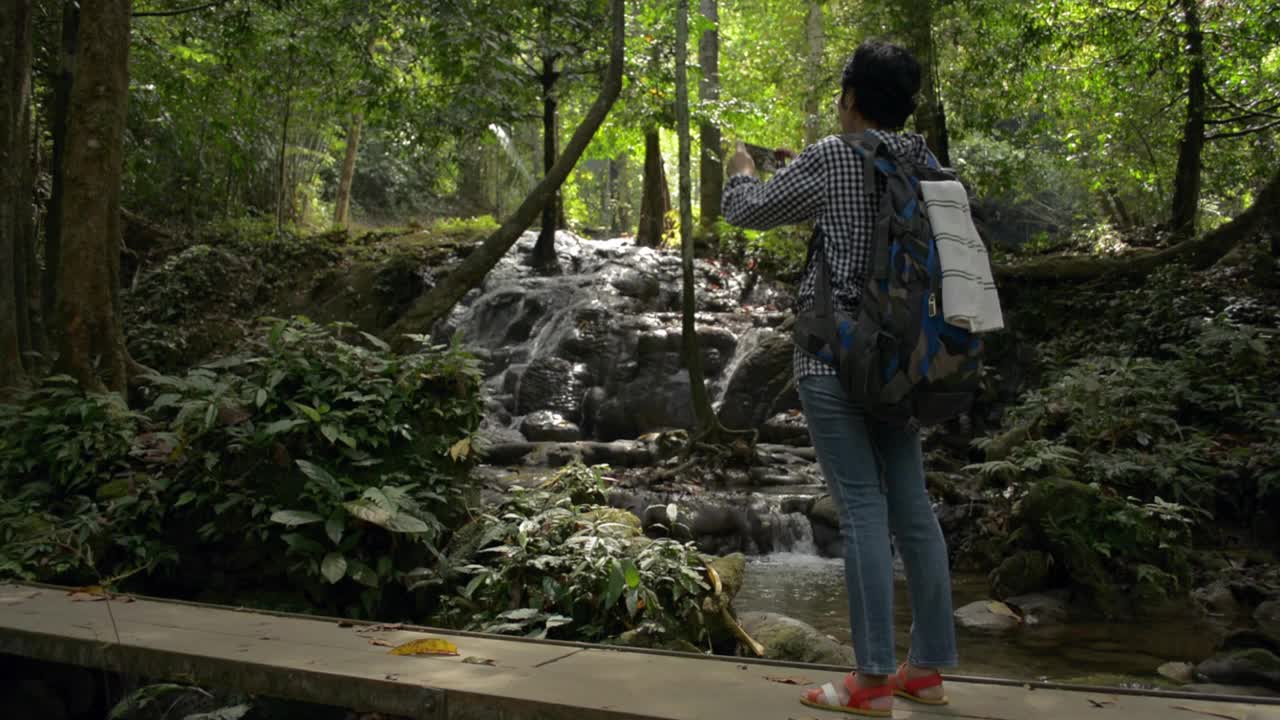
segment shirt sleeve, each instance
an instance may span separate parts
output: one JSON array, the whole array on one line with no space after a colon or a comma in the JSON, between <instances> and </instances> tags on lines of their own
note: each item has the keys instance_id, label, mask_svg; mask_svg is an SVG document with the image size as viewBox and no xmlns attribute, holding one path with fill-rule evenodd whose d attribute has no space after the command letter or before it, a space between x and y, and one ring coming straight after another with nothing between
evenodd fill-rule
<instances>
[{"instance_id":1,"label":"shirt sleeve","mask_svg":"<svg viewBox=\"0 0 1280 720\"><path fill-rule=\"evenodd\" d=\"M725 220L732 225L755 230L766 230L783 225L800 223L816 218L825 200L826 162L817 143L805 149L794 162L778 171L768 183L747 175L738 175L729 180L723 193L722 206Z\"/></svg>"}]
</instances>

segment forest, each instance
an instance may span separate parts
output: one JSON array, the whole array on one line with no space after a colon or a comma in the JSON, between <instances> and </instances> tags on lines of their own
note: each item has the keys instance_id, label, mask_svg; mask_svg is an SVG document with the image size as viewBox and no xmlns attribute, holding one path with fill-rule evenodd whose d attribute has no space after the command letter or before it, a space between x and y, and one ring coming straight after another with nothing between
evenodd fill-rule
<instances>
[{"instance_id":1,"label":"forest","mask_svg":"<svg viewBox=\"0 0 1280 720\"><path fill-rule=\"evenodd\" d=\"M987 346L982 395L969 415L926 433L928 481L957 572L979 585L956 619L974 644L996 632L1014 649L990 674L1028 672L1019 652L1067 658L1040 673L1056 679L1164 687L1210 683L1280 694L1280 244L1280 14L1271 0L281 0L6 0L0 7L0 578L325 615L538 637L801 660L770 620L800 611L760 603L773 555L795 552L823 562L839 554L839 524L816 467L791 377L790 319L809 229L739 230L721 217L727 159L738 145L801 150L840 130L835 109L845 61L864 38L886 38L911 50L923 69L919 106L908 126L965 183L1010 322ZM1190 625L1206 631L1176 647L1141 629ZM114 689L99 707L146 718L137 696ZM1101 637L1125 631L1141 637L1123 654Z\"/></svg>"}]
</instances>

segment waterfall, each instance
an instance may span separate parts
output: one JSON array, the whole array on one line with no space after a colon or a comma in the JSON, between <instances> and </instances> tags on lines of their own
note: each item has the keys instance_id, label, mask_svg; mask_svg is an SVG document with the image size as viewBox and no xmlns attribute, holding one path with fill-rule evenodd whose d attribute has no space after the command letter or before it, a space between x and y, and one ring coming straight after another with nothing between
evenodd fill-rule
<instances>
[{"instance_id":1,"label":"waterfall","mask_svg":"<svg viewBox=\"0 0 1280 720\"><path fill-rule=\"evenodd\" d=\"M762 501L757 507L757 512L770 528L772 553L786 553L798 555L817 555L811 521L802 512L783 512L782 507L783 496L762 496Z\"/></svg>"},{"instance_id":2,"label":"waterfall","mask_svg":"<svg viewBox=\"0 0 1280 720\"><path fill-rule=\"evenodd\" d=\"M497 124L491 124L487 127L496 137L505 154L519 173L521 179L529 188L534 185L535 181L524 159L517 151L510 135L504 128Z\"/></svg>"}]
</instances>

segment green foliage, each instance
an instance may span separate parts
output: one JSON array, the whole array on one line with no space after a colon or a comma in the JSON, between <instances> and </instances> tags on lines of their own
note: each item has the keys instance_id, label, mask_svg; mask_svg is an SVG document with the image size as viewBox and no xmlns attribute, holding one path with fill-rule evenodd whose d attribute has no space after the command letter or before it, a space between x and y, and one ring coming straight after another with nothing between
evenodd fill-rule
<instances>
[{"instance_id":1,"label":"green foliage","mask_svg":"<svg viewBox=\"0 0 1280 720\"><path fill-rule=\"evenodd\" d=\"M266 321L239 353L177 377L150 377L151 402L144 413L129 413L117 397L83 395L64 379L55 379L16 405L0 408L0 427L7 428L0 449L0 515L27 520L3 526L6 537L0 567L6 574L46 579L74 571L118 575L144 569L179 592L217 593L275 588L329 610L369 616L393 603L419 603L406 588L434 571L438 548L462 508L470 457L469 438L480 420L478 365L456 345L430 348L418 354L394 355L382 341L338 325L331 331L301 319ZM209 587L209 577L222 578L227 587Z\"/></svg>"},{"instance_id":2,"label":"green foliage","mask_svg":"<svg viewBox=\"0 0 1280 720\"><path fill-rule=\"evenodd\" d=\"M754 269L758 268L769 277L789 279L797 279L804 268L808 250L809 230L796 226L786 226L767 231L755 231L732 226L720 219L716 225L716 233L720 240L722 254L747 267Z\"/></svg>"},{"instance_id":3,"label":"green foliage","mask_svg":"<svg viewBox=\"0 0 1280 720\"><path fill-rule=\"evenodd\" d=\"M449 603L446 617L472 628L537 637L568 633L579 639L601 640L635 628L659 638L701 640L708 634L703 618L703 600L713 594L703 560L692 544L644 538L633 523L619 521L609 509L599 507L604 501L601 468L573 464L559 471L550 481L535 491L516 491L505 503L477 520L456 572L466 581Z\"/></svg>"}]
</instances>

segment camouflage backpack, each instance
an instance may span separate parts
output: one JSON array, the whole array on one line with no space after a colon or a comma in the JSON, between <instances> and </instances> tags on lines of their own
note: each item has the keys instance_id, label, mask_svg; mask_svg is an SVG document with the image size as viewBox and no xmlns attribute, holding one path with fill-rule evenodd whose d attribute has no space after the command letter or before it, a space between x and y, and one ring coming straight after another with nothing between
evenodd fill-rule
<instances>
[{"instance_id":1,"label":"camouflage backpack","mask_svg":"<svg viewBox=\"0 0 1280 720\"><path fill-rule=\"evenodd\" d=\"M864 158L866 191L881 197L874 230L872 259L855 318L833 307L829 272L820 231L816 229L809 245L809 263L817 262L814 305L798 315L792 338L800 347L836 369L850 399L863 406L871 416L900 427L916 428L946 421L969 411L978 390L981 368L982 340L965 329L945 322L942 306L942 273L936 244L921 192L920 181L956 180L952 173L900 159L874 134L841 137Z\"/></svg>"}]
</instances>

